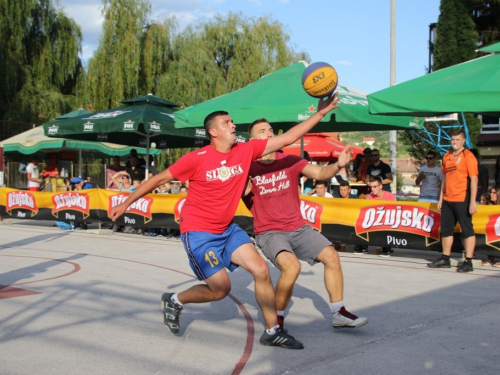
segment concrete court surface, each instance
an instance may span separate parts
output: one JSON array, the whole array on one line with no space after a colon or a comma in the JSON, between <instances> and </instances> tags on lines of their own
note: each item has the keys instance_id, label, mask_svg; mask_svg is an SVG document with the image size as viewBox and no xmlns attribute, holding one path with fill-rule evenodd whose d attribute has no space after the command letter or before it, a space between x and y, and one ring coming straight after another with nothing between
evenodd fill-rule
<instances>
[{"instance_id":1,"label":"concrete court surface","mask_svg":"<svg viewBox=\"0 0 500 375\"><path fill-rule=\"evenodd\" d=\"M303 265L286 320L288 331L304 343L306 349L298 351L260 346L258 339L263 331L263 321L254 298L252 278L240 269L231 274L233 286L230 297L218 302L187 305L181 316L181 332L175 336L165 328L160 311L160 296L165 291L179 291L195 284L181 242L163 238L121 234L100 235L97 230L65 231L52 227L53 222L16 221L0 222L0 336L0 375L118 374L122 375L205 374L452 374L498 374L500 367L500 268L479 267L471 274L458 274L455 269L433 270L424 267L437 253L396 249L395 255L387 259L371 254L340 253L344 274L346 307L354 313L369 318L370 322L360 329L332 329L321 265ZM277 281L278 271L271 265L272 280Z\"/></svg>"}]
</instances>

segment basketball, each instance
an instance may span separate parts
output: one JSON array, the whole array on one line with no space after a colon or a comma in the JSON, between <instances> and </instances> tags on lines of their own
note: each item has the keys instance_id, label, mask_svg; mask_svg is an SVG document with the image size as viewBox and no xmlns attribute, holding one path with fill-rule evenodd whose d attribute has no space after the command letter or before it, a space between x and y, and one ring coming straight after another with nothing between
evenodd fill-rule
<instances>
[{"instance_id":1,"label":"basketball","mask_svg":"<svg viewBox=\"0 0 500 375\"><path fill-rule=\"evenodd\" d=\"M307 94L316 98L322 98L328 96L336 89L338 81L337 71L330 65L323 62L317 62L309 65L302 74L302 85Z\"/></svg>"}]
</instances>

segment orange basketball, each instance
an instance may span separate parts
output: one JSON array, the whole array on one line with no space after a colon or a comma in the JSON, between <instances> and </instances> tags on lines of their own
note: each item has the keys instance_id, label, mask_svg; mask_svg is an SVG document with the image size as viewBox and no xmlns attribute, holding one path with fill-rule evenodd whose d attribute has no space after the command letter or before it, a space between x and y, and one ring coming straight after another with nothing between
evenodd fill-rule
<instances>
[{"instance_id":1,"label":"orange basketball","mask_svg":"<svg viewBox=\"0 0 500 375\"><path fill-rule=\"evenodd\" d=\"M317 62L309 65L302 74L302 84L305 91L311 96L317 98L322 98L328 96L336 89L338 81L338 76L336 70L329 64L322 62Z\"/></svg>"}]
</instances>

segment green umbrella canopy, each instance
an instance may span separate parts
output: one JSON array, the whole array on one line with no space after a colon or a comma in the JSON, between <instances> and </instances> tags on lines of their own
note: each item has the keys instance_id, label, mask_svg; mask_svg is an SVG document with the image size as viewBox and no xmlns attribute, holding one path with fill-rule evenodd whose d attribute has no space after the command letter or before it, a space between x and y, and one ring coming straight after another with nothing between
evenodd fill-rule
<instances>
[{"instance_id":1,"label":"green umbrella canopy","mask_svg":"<svg viewBox=\"0 0 500 375\"><path fill-rule=\"evenodd\" d=\"M372 114L393 115L433 116L457 112L488 113L500 113L500 53L495 53L436 71L421 77L392 86L369 95L369 109ZM495 44L480 51L500 49L500 43Z\"/></svg>"},{"instance_id":2,"label":"green umbrella canopy","mask_svg":"<svg viewBox=\"0 0 500 375\"><path fill-rule=\"evenodd\" d=\"M50 137L59 137L90 141L103 141L138 147L150 147L154 141L156 148L171 148L200 147L210 143L203 129L178 129L174 127L173 113L175 104L152 95L126 100L129 105L74 117L57 120L44 124L43 127L46 135Z\"/></svg>"},{"instance_id":3,"label":"green umbrella canopy","mask_svg":"<svg viewBox=\"0 0 500 375\"><path fill-rule=\"evenodd\" d=\"M81 150L86 154L91 153L97 156L124 156L129 154L132 147L103 142L95 142L72 140L60 138L52 138L44 136L44 129L40 126L24 132L0 142L3 145L5 153L17 153L27 155L35 154L39 152L47 154L50 153L64 151L76 151ZM146 154L145 148L137 148L138 154ZM160 150L151 150L150 153L154 155L160 154Z\"/></svg>"},{"instance_id":4,"label":"green umbrella canopy","mask_svg":"<svg viewBox=\"0 0 500 375\"><path fill-rule=\"evenodd\" d=\"M148 147L154 142L157 149L174 148L201 147L210 143L203 127L184 129L177 129L174 125L173 114L177 105L173 103L150 94L124 101L130 105L50 122L43 125L45 134L50 137L60 137L91 141L107 141L137 147ZM248 139L247 135L239 134L238 140L243 141Z\"/></svg>"},{"instance_id":5,"label":"green umbrella canopy","mask_svg":"<svg viewBox=\"0 0 500 375\"><path fill-rule=\"evenodd\" d=\"M300 62L276 71L239 90L178 111L174 113L176 127L185 128L202 126L204 119L209 113L219 110L224 110L230 113L239 131L246 131L250 123L259 118L265 117L272 125L275 131L279 129L287 130L312 115L317 109L318 100L308 96L302 87L301 80L302 74L307 66L306 62ZM373 116L368 111L368 104L366 93L339 83L337 90L342 99L340 107L333 111L331 115L326 117L314 128L314 132L349 131L408 129L420 129L424 120L411 117Z\"/></svg>"},{"instance_id":6,"label":"green umbrella canopy","mask_svg":"<svg viewBox=\"0 0 500 375\"><path fill-rule=\"evenodd\" d=\"M56 120L71 118L87 114L92 113L81 108L78 109L60 116L55 119Z\"/></svg>"},{"instance_id":7,"label":"green umbrella canopy","mask_svg":"<svg viewBox=\"0 0 500 375\"><path fill-rule=\"evenodd\" d=\"M179 105L158 97L152 94L146 94L148 95L136 97L134 98L121 101L122 104L129 105L150 104L154 104L162 106L174 108L175 107L180 107Z\"/></svg>"}]
</instances>

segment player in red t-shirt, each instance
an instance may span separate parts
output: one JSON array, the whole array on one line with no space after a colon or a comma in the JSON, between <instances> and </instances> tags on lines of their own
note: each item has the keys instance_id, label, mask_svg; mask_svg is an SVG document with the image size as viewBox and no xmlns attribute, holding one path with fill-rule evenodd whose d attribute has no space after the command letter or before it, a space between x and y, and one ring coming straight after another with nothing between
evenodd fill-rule
<instances>
[{"instance_id":1,"label":"player in red t-shirt","mask_svg":"<svg viewBox=\"0 0 500 375\"><path fill-rule=\"evenodd\" d=\"M164 293L161 300L164 322L173 333L179 333L179 317L184 304L207 302L219 300L227 296L231 288L230 280L225 267L232 271L239 265L254 276L256 299L262 311L266 326L266 330L260 338L260 344L268 346L278 346L291 349L302 349L303 345L279 326L276 315L275 296L267 264L259 254L247 234L232 222L240 199L247 182L248 171L252 160L290 144L312 129L326 114L338 107L339 98L335 95L319 100L317 112L285 133L269 141L263 140L244 143L236 143L236 127L228 113L223 111L217 111L207 116L204 123L205 129L211 140L211 144L184 156L170 168L152 178L140 186L126 201L112 209L111 218L115 220L124 214L129 205L155 188L175 179L183 182L189 179L189 191L181 213L180 221L181 237L192 268L198 278L204 282L179 293Z\"/></svg>"},{"instance_id":2,"label":"player in red t-shirt","mask_svg":"<svg viewBox=\"0 0 500 375\"><path fill-rule=\"evenodd\" d=\"M300 211L299 193L295 182L301 174L317 181L330 180L340 169L348 164L352 155L349 145L339 156L337 163L328 165L322 168L308 163L305 159L296 156L273 152L264 156L251 164L249 173L250 179L244 199L247 208L253 213L256 243L271 262L282 271L276 286L276 303L279 325L284 326L284 312L292 296L293 288L301 269L299 259L313 265L319 262L323 263L325 268L325 286L329 295L332 314L332 323L334 328L359 327L369 322L366 318L359 318L346 310L343 301L343 277L339 257L331 242L320 233L313 230L311 226L305 224ZM258 119L251 124L249 130L250 139L273 139L274 135L272 127L266 119Z\"/></svg>"}]
</instances>

